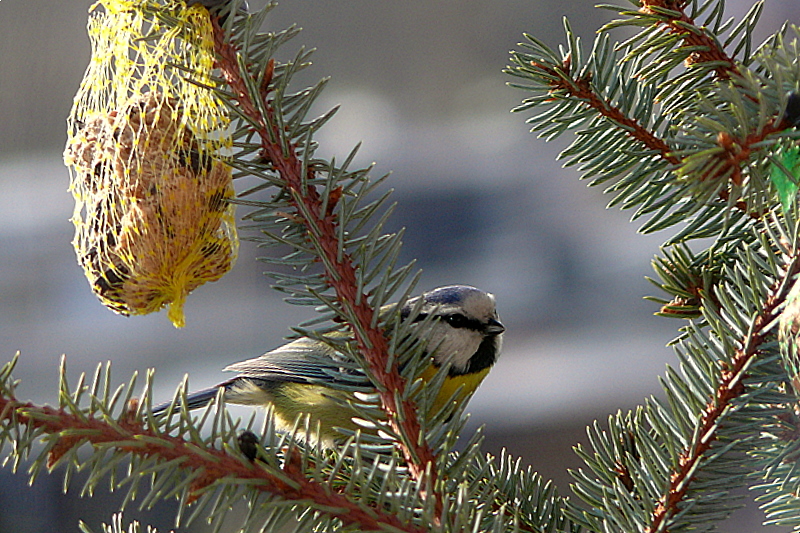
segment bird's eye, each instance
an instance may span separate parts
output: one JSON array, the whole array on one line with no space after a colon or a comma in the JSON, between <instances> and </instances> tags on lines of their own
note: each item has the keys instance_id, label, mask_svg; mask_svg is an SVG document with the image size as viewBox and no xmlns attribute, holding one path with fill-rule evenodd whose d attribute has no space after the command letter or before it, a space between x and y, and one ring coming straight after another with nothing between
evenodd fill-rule
<instances>
[{"instance_id":1,"label":"bird's eye","mask_svg":"<svg viewBox=\"0 0 800 533\"><path fill-rule=\"evenodd\" d=\"M450 314L443 317L446 322L453 328L462 328L467 326L470 320L462 314L458 313L453 313L455 314Z\"/></svg>"}]
</instances>

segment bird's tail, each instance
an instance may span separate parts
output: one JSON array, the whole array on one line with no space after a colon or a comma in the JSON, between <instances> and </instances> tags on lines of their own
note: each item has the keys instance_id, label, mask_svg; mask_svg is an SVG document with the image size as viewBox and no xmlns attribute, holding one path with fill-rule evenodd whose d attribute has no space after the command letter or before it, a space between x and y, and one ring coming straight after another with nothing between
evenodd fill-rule
<instances>
[{"instance_id":1,"label":"bird's tail","mask_svg":"<svg viewBox=\"0 0 800 533\"><path fill-rule=\"evenodd\" d=\"M186 407L188 411L206 406L210 401L216 397L220 388L224 388L226 392L237 378L235 378L211 387L188 394L186 398ZM174 411L178 411L181 407L180 401L174 403L171 400L153 407L152 412L155 416L166 411L172 407Z\"/></svg>"}]
</instances>

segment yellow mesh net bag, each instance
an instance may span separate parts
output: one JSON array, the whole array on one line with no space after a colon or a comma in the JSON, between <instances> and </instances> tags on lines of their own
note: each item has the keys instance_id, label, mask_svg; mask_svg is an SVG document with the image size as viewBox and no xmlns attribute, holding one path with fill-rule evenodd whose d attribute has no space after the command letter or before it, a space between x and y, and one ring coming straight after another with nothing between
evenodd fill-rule
<instances>
[{"instance_id":1,"label":"yellow mesh net bag","mask_svg":"<svg viewBox=\"0 0 800 533\"><path fill-rule=\"evenodd\" d=\"M64 155L65 163L72 168L70 189L77 203L72 220L75 226L74 249L93 291L107 308L124 315L148 314L169 305L168 317L177 328L185 324L183 307L187 294L202 284L220 279L233 265L238 248L232 199L234 194L231 171L221 154L230 147L229 120L223 104L209 88L214 61L212 31L208 11L198 4L188 8L182 1L102 0L92 7L88 28L93 53L68 120L68 140Z\"/></svg>"}]
</instances>

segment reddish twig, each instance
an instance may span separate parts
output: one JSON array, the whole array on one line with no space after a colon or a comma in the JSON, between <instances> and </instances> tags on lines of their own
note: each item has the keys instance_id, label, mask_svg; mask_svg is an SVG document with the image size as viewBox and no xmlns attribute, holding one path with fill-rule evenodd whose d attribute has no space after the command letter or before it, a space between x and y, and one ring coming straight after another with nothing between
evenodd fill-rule
<instances>
[{"instance_id":1,"label":"reddish twig","mask_svg":"<svg viewBox=\"0 0 800 533\"><path fill-rule=\"evenodd\" d=\"M563 94L558 98L571 97L581 100L584 104L616 124L631 137L642 143L647 149L658 153L661 158L677 169L683 164L683 160L674 154L666 142L636 120L628 116L618 107L611 104L600 96L592 86L590 75L575 79L569 76L572 61L567 56L560 68L537 61L531 61L531 65L545 73L550 80L551 92ZM769 136L792 126L785 118L776 118L771 120L759 131L750 133L743 139L737 140L724 133L718 135L717 144L724 149L718 156L722 164L712 166L714 173L700 177L701 181L711 181L727 175L733 185L741 185L743 181L741 167L748 159L752 153L752 146L763 141ZM719 193L720 199L728 202L730 191L724 187ZM736 201L734 207L744 212L749 209L744 201ZM753 216L759 217L762 213L754 213Z\"/></svg>"},{"instance_id":2,"label":"reddish twig","mask_svg":"<svg viewBox=\"0 0 800 533\"><path fill-rule=\"evenodd\" d=\"M193 493L225 477L263 481L252 486L257 490L280 496L288 500L309 502L322 508L346 525L353 525L365 530L384 530L387 523L398 530L410 533L423 533L423 529L400 521L397 517L353 502L344 495L331 491L327 486L306 478L300 466L289 460L281 469L281 477L254 464L216 449L199 449L196 444L177 437L155 433L133 417L110 424L100 419L75 415L60 409L20 402L13 398L0 397L0 419L31 425L52 436L68 430L71 436L59 436L59 441L51 450L48 462L49 467L71 449L84 443L97 444L114 444L116 449L129 454L143 457L157 455L167 461L184 458L179 468L189 471L204 471L192 484Z\"/></svg>"},{"instance_id":3,"label":"reddish twig","mask_svg":"<svg viewBox=\"0 0 800 533\"><path fill-rule=\"evenodd\" d=\"M393 430L406 436L409 445L399 444L413 478L422 485L436 486L437 476L435 467L436 455L422 437L422 430L414 402L405 400L398 404L396 392L405 390L407 383L400 373L396 363L387 371L389 348L388 340L380 328L371 326L374 311L369 304L367 294L358 294L357 269L347 253L339 254L339 220L329 204L327 210L317 189L311 185L303 186L304 177L310 181L316 173L310 168L303 177L303 165L295 145L290 144L285 154L281 143L270 139L281 139L283 133L274 126L275 111L267 97L267 89L262 86L261 91L267 116L263 116L243 81L249 74L240 70L236 48L224 39L224 33L214 20L215 48L218 58L216 67L220 70L229 86L240 111L258 126L254 128L261 140L262 156L285 181L285 189L290 192L295 209L294 217L305 225L311 241L318 243L325 260L327 281L334 290L339 303L358 324L352 328L358 348L363 355L376 382L384 411ZM435 508L439 517L442 509L441 496L436 495ZM331 198L336 198L336 190Z\"/></svg>"},{"instance_id":4,"label":"reddish twig","mask_svg":"<svg viewBox=\"0 0 800 533\"><path fill-rule=\"evenodd\" d=\"M648 149L657 152L661 158L677 168L683 164L682 159L673 154L667 143L637 121L625 115L620 109L601 98L592 86L590 77L570 78L571 58L567 57L560 69L534 60L532 65L548 74L553 93L560 92L582 100L586 105L620 126L628 135L642 143ZM740 73L738 65L708 33L705 29L698 27L693 19L684 12L686 0L643 0L639 12L660 17L659 24L668 31L681 36L686 46L697 49L685 60L687 67L693 64L713 62L718 64L713 68L717 78L722 80L735 79ZM728 135L719 135L718 144L725 149L720 155L721 165L714 166L714 174L700 177L704 181L710 181L723 176L728 177L733 185L741 185L743 180L741 166L751 154L751 145L761 141L768 135L789 127L786 121L777 119L769 122L763 130L749 135L740 142L736 142ZM720 199L727 202L730 196L730 189L722 188L719 193ZM749 209L744 201L736 201L731 205L745 212ZM671 19L667 18L662 10L669 10L680 14ZM696 28L695 32L688 28ZM761 213L753 213L754 217Z\"/></svg>"},{"instance_id":5,"label":"reddish twig","mask_svg":"<svg viewBox=\"0 0 800 533\"><path fill-rule=\"evenodd\" d=\"M680 0L642 0L640 11L647 14L663 16L662 12L657 12L652 8L660 8L679 12L680 16L668 21L663 21L659 23L666 26L669 32L681 35L687 46L697 48L686 60L686 66L701 63L714 62L723 63L713 69L719 79L729 79L734 74L738 74L739 70L736 63L703 28L698 27L693 19L688 16L683 10L687 2ZM697 31L688 30L687 25L697 29Z\"/></svg>"},{"instance_id":6,"label":"reddish twig","mask_svg":"<svg viewBox=\"0 0 800 533\"><path fill-rule=\"evenodd\" d=\"M718 156L722 165L714 165L717 170L714 175L730 175L730 181L736 185L741 185L743 181L741 166L752 155L752 146L763 141L770 135L787 129L790 125L783 118L769 120L761 131L749 133L744 139L735 139L725 132L718 133L717 144L725 150ZM702 176L701 180L706 181L716 176Z\"/></svg>"},{"instance_id":7,"label":"reddish twig","mask_svg":"<svg viewBox=\"0 0 800 533\"><path fill-rule=\"evenodd\" d=\"M601 98L592 86L590 77L576 78L569 77L571 61L568 56L564 61L562 68L558 69L550 65L535 61L530 62L533 66L548 74L553 81L550 82L551 92L562 92L566 95L582 100L589 107L615 123L620 125L623 130L650 150L657 152L662 159L677 167L681 164L681 160L673 154L670 147L665 141L634 119L628 116L618 107L611 105L608 101Z\"/></svg>"},{"instance_id":8,"label":"reddish twig","mask_svg":"<svg viewBox=\"0 0 800 533\"><path fill-rule=\"evenodd\" d=\"M744 377L744 370L753 358L759 355L759 348L770 333L765 327L776 320L781 311L791 285L782 288L782 279L771 286L771 295L766 301L762 311L755 319L752 329L753 334L744 340L742 348L736 351L731 361L721 372L720 380L714 395L708 402L702 414L696 434L700 437L684 449L679 457L676 468L672 474L665 494L652 513L650 524L644 531L648 533L667 531L661 529L668 518L679 512L678 506L683 500L690 488L691 482L699 470L698 465L704 454L717 439L720 419L733 400L745 393L745 387L742 381ZM800 261L793 257L785 276L796 276L800 271Z\"/></svg>"}]
</instances>

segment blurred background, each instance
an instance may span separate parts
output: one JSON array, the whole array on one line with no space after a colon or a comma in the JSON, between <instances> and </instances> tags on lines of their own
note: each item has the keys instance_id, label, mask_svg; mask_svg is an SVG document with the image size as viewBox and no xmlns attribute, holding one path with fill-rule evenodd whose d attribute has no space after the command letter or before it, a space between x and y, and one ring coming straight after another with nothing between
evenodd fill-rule
<instances>
[{"instance_id":1,"label":"blurred background","mask_svg":"<svg viewBox=\"0 0 800 533\"><path fill-rule=\"evenodd\" d=\"M651 273L650 261L668 235L640 236L626 213L603 208L610 198L580 182L573 169L563 169L555 157L569 139L546 144L528 133L523 116L508 111L527 95L506 86L509 78L500 72L525 31L554 46L563 41L562 16L588 44L610 13L592 8L594 0L393 1L351 0L285 0L268 17L269 30L297 23L305 30L282 51L286 56L302 45L318 48L304 82L332 76L319 110L341 104L339 114L319 133L320 155L342 158L361 140L359 164L376 163L376 176L389 171L399 206L392 227L406 227L405 259L417 258L424 273L420 291L451 283L472 284L494 293L507 331L504 355L470 404L472 428L486 424L486 450L496 454L504 447L569 493L569 469L581 466L571 447L585 440L585 426L660 392L657 378L675 357L667 345L680 323L652 316L657 306L642 299L656 290L644 278ZM176 331L163 313L127 319L109 312L92 294L72 251L72 202L61 154L66 140L65 119L90 55L85 23L91 1L0 0L0 362L22 353L14 375L21 380L19 399L55 403L59 358L65 353L71 379L111 360L117 383L127 382L133 372L156 368L156 397L168 400L186 372L193 390L219 382L225 364L254 356L281 343L290 326L310 317L310 309L287 306L270 287L254 245L243 241L238 264L221 281L203 286L187 298L187 327ZM0 470L0 533L75 532L80 517L97 530L117 508L121 495L100 493L93 498L78 499L79 489L62 496L62 476L41 476L31 489L24 472L13 474L8 466ZM800 24L795 0L769 0L760 24L758 42L787 20ZM762 515L752 503L722 526L727 532L783 531L760 526ZM172 508L163 504L147 514L130 505L125 519L139 518L165 532L172 528ZM749 9L751 1L728 1L728 14L739 17ZM208 531L200 524L180 531Z\"/></svg>"}]
</instances>

